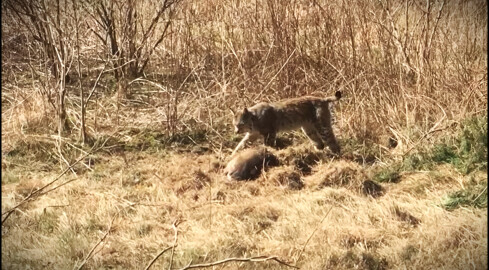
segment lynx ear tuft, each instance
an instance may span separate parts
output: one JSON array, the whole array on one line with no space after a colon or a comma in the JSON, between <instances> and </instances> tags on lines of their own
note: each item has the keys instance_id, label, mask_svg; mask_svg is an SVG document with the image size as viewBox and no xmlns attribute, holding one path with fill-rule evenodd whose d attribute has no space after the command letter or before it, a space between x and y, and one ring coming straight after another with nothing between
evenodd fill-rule
<instances>
[{"instance_id":1,"label":"lynx ear tuft","mask_svg":"<svg viewBox=\"0 0 489 270\"><path fill-rule=\"evenodd\" d=\"M336 91L335 94L336 99L340 99L342 96L341 91Z\"/></svg>"}]
</instances>

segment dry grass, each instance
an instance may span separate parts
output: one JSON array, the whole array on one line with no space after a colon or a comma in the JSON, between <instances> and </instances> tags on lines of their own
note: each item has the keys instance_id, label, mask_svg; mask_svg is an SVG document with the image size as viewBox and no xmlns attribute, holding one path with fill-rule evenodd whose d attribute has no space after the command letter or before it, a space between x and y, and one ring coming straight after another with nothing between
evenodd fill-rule
<instances>
[{"instance_id":1,"label":"dry grass","mask_svg":"<svg viewBox=\"0 0 489 270\"><path fill-rule=\"evenodd\" d=\"M41 198L16 212L2 227L3 261L6 268L14 268L22 266L64 268L79 264L108 228L111 219L115 217L112 231L87 263L88 268L110 267L135 268L145 265L161 250L173 244L174 232L171 225L178 220L178 245L175 250L173 267L182 267L189 263L209 262L232 257L247 257L259 255L274 255L283 260L306 269L359 267L363 269L418 268L460 269L468 265L480 270L487 265L487 213L485 209L462 208L449 212L442 208L440 198L468 183L469 177L447 172L447 179L433 183L435 179L423 172L407 175L398 184L384 184L385 194L375 199L360 192L357 187L363 176L357 163L346 161L320 161L309 176L301 177L306 186L299 190L283 184L282 174L294 171L293 167L273 168L254 182L229 182L217 164L215 153L202 155L169 153L164 157L143 152L125 153L125 158L115 155L102 155L92 171L79 176L76 181ZM10 209L20 197L21 190L38 187L55 176L50 174L39 177L20 173L21 183L2 184L2 209ZM264 263L230 263L227 268L254 269L259 268L280 269L284 266L272 261ZM169 253L156 260L154 267L165 267L169 262ZM315 229L317 230L305 248L301 260L297 261L305 243ZM477 181L487 181L486 177L478 174ZM416 192L418 185L423 185L423 190ZM320 222L327 212L331 211L324 221ZM65 176L70 179L76 176Z\"/></svg>"},{"instance_id":2,"label":"dry grass","mask_svg":"<svg viewBox=\"0 0 489 270\"><path fill-rule=\"evenodd\" d=\"M170 33L155 50L143 77L129 82L129 98L118 101L112 73L104 73L87 108L88 145L81 145L77 140L80 127L80 100L78 84L68 82L66 106L72 133L61 139L55 135L56 118L50 103L48 71L29 32L2 8L2 72L2 214L53 179L70 164L93 148L98 150L68 171L57 183L62 186L17 208L2 225L2 269L65 269L83 266L87 269L111 268L128 269L143 268L162 251L176 244L156 260L152 268L182 268L188 264L207 263L234 257L275 256L280 260L305 269L487 269L487 161L480 157L487 157L487 81L487 3L480 1L447 1L438 15L443 3L421 4L416 1L290 1L285 4L277 0L233 1L212 0L204 5L191 0L178 3ZM278 134L284 147L273 151L282 164L266 171L255 181L228 181L223 172L230 153L241 138L232 133L229 107L236 109L262 101L273 101L288 97L306 95L327 96L337 90L344 92L344 98L334 106L334 128L343 150L342 157L314 151L308 139L299 132ZM91 20L80 28L82 86L90 90L106 59L107 49L87 26L97 29ZM262 262L228 262L213 269L283 269L287 266L270 260ZM152 14L157 1L149 1L136 8L143 14ZM379 172L395 176L388 181L371 182ZM138 16L141 26L148 26L153 16ZM464 126L467 119L476 119L476 126Z\"/></svg>"}]
</instances>

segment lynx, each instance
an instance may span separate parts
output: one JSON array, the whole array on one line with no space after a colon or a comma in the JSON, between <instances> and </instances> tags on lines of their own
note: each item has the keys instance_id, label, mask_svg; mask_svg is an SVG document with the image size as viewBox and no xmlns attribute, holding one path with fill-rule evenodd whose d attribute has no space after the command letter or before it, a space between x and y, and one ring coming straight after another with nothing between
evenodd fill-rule
<instances>
[{"instance_id":1,"label":"lynx","mask_svg":"<svg viewBox=\"0 0 489 270\"><path fill-rule=\"evenodd\" d=\"M259 103L249 108L244 108L242 112L237 114L233 112L235 131L239 134L245 133L244 137L233 151L232 156L249 140L255 140L258 136L263 136L265 145L270 146L275 146L275 142L277 132L297 129L300 127L305 134L310 139L317 150L323 149L325 143L333 153L340 154L340 147L333 132L331 124L331 114L329 108L329 103L341 99L341 92L337 91L334 97L321 98L308 96L304 97L288 99L273 103Z\"/></svg>"},{"instance_id":2,"label":"lynx","mask_svg":"<svg viewBox=\"0 0 489 270\"><path fill-rule=\"evenodd\" d=\"M254 149L247 149L234 157L235 158L231 159L224 170L229 180L252 180L258 177L263 169L273 166L279 165L278 159L272 154L265 149Z\"/></svg>"}]
</instances>

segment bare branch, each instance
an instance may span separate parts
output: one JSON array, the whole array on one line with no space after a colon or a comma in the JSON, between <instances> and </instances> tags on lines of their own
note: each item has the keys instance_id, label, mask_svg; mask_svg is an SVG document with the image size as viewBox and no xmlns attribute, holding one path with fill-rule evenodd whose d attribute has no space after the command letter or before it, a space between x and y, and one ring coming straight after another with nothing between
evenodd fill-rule
<instances>
[{"instance_id":1,"label":"bare branch","mask_svg":"<svg viewBox=\"0 0 489 270\"><path fill-rule=\"evenodd\" d=\"M160 37L154 45L148 52L146 58L145 58L143 63L140 68L139 67L138 73L142 73L144 70L153 52L157 47L163 40L167 35L166 34L167 30L168 30L170 25L171 25L173 14L173 12L170 12L170 18L167 22L163 31Z\"/></svg>"},{"instance_id":2,"label":"bare branch","mask_svg":"<svg viewBox=\"0 0 489 270\"><path fill-rule=\"evenodd\" d=\"M141 45L138 49L138 52L139 54L143 46L146 42L149 37L151 32L152 32L155 27L156 24L159 20L161 16L168 7L170 7L170 5L167 6L167 4L168 0L165 0L161 7L154 18L153 19L149 27L148 28L145 32L141 41ZM171 1L172 3L174 2L172 1Z\"/></svg>"},{"instance_id":3,"label":"bare branch","mask_svg":"<svg viewBox=\"0 0 489 270\"><path fill-rule=\"evenodd\" d=\"M83 268L83 267L91 257L94 251L106 238L110 232L111 231L113 222L116 217L116 215L114 215L106 232L103 236L93 247L87 255L83 261L77 268L77 270L79 270Z\"/></svg>"},{"instance_id":4,"label":"bare branch","mask_svg":"<svg viewBox=\"0 0 489 270\"><path fill-rule=\"evenodd\" d=\"M305 243L298 256L297 260L294 262L296 263L300 260L303 253L307 245L311 239L322 223L326 218L327 217L334 206L335 205L331 205L330 209L328 211L318 224L314 230L308 238Z\"/></svg>"},{"instance_id":5,"label":"bare branch","mask_svg":"<svg viewBox=\"0 0 489 270\"><path fill-rule=\"evenodd\" d=\"M174 231L174 243L173 243L171 255L168 270L170 270L172 269L174 253L176 245L177 245L178 235L178 231L177 227L180 222L178 221L180 220L176 220L172 225L172 227Z\"/></svg>"},{"instance_id":6,"label":"bare branch","mask_svg":"<svg viewBox=\"0 0 489 270\"><path fill-rule=\"evenodd\" d=\"M438 11L437 17L435 23L435 24L431 33L428 43L428 56L431 47L432 41L438 26L439 22L441 18L441 15L445 5L446 1L444 0L443 1Z\"/></svg>"},{"instance_id":7,"label":"bare branch","mask_svg":"<svg viewBox=\"0 0 489 270\"><path fill-rule=\"evenodd\" d=\"M169 247L168 247L163 250L155 256L145 268L145 270L148 270L154 263L157 259L167 251L175 247L171 246Z\"/></svg>"},{"instance_id":8,"label":"bare branch","mask_svg":"<svg viewBox=\"0 0 489 270\"><path fill-rule=\"evenodd\" d=\"M7 211L3 213L2 212L2 216L6 215L5 216L1 222L2 225L15 210L24 204L37 198L48 193L50 191L54 190L59 187L61 186L61 185L46 192L42 192L51 185L56 182L65 174L72 169L74 165L75 165L91 154L95 152L93 146L92 149L73 163L68 167L60 174L53 180L40 188L32 192L27 196L19 203ZM97 149L97 150L101 148L106 144L104 143L101 147Z\"/></svg>"},{"instance_id":9,"label":"bare branch","mask_svg":"<svg viewBox=\"0 0 489 270\"><path fill-rule=\"evenodd\" d=\"M184 267L179 270L182 270L200 268L205 268L214 266L230 262L265 262L271 260L275 261L281 264L292 268L299 269L299 267L287 263L281 260L276 256L254 256L256 257L244 258L229 258L222 260L210 263L196 264L191 264Z\"/></svg>"},{"instance_id":10,"label":"bare branch","mask_svg":"<svg viewBox=\"0 0 489 270\"><path fill-rule=\"evenodd\" d=\"M90 93L85 102L85 106L86 106L91 98L101 77L101 76L105 71L107 64L107 62L106 62L102 70L99 74L94 84Z\"/></svg>"},{"instance_id":11,"label":"bare branch","mask_svg":"<svg viewBox=\"0 0 489 270\"><path fill-rule=\"evenodd\" d=\"M174 242L172 246L166 248L156 255L148 264L145 268L144 270L148 270L154 263L157 259L167 251L171 249L173 249L172 250L169 267L168 269L170 270L172 267L174 252L175 249L177 245L178 233L177 227L180 222L179 220L175 220L173 224L172 223L172 227L175 233L174 238Z\"/></svg>"}]
</instances>

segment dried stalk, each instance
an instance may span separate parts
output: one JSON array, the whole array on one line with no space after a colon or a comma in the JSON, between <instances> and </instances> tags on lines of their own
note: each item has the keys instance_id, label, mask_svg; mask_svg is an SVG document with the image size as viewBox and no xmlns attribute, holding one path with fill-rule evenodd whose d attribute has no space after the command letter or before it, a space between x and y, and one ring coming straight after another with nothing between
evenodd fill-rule
<instances>
[{"instance_id":1,"label":"dried stalk","mask_svg":"<svg viewBox=\"0 0 489 270\"><path fill-rule=\"evenodd\" d=\"M330 209L328 211L318 224L314 230L308 238L306 242L302 248L296 261L295 260L296 265L297 263L300 259L307 245L315 233L318 229L319 227L329 214L332 209L334 206L335 205L331 205Z\"/></svg>"},{"instance_id":2,"label":"dried stalk","mask_svg":"<svg viewBox=\"0 0 489 270\"><path fill-rule=\"evenodd\" d=\"M281 264L292 268L299 269L299 267L287 263L281 260L276 256L254 256L256 257L244 258L229 258L211 263L195 264L194 265L190 264L180 269L181 270L210 267L230 262L263 262L271 260L275 261Z\"/></svg>"},{"instance_id":3,"label":"dried stalk","mask_svg":"<svg viewBox=\"0 0 489 270\"><path fill-rule=\"evenodd\" d=\"M60 174L53 180L42 187L32 192L18 204L2 214L2 216L6 215L5 216L1 223L3 226L3 224L8 218L16 209L29 201L33 200L38 197L46 194L48 192L41 192L45 189L57 181L65 174L72 169L74 165L75 165L86 157L92 153L92 151L89 151L88 153L84 155L73 163ZM53 189L52 189L48 191L55 190Z\"/></svg>"},{"instance_id":4,"label":"dried stalk","mask_svg":"<svg viewBox=\"0 0 489 270\"><path fill-rule=\"evenodd\" d=\"M172 248L171 254L170 261L169 265L168 270L171 270L172 269L174 253L176 245L177 245L178 235L178 231L177 227L179 223L179 222L177 219L172 225L172 227L174 231L174 242Z\"/></svg>"},{"instance_id":5,"label":"dried stalk","mask_svg":"<svg viewBox=\"0 0 489 270\"><path fill-rule=\"evenodd\" d=\"M154 257L150 263L146 266L144 270L148 270L154 263L159 257L167 251L173 248L173 246L169 246L171 247L168 247L163 250Z\"/></svg>"},{"instance_id":6,"label":"dried stalk","mask_svg":"<svg viewBox=\"0 0 489 270\"><path fill-rule=\"evenodd\" d=\"M75 269L79 270L82 269L82 268L87 262L91 257L94 251L106 238L110 232L112 227L113 222L116 216L114 216L111 221L108 229L101 239L96 243L85 258L83 262Z\"/></svg>"},{"instance_id":7,"label":"dried stalk","mask_svg":"<svg viewBox=\"0 0 489 270\"><path fill-rule=\"evenodd\" d=\"M171 270L172 268L174 252L177 245L178 236L178 232L177 227L180 222L181 221L177 220L172 224L172 227L175 233L174 237L174 241L173 245L166 248L156 255L148 264L145 268L144 270L148 270L154 263L157 259L167 251L171 249L172 250L171 255L170 261L168 269Z\"/></svg>"}]
</instances>

